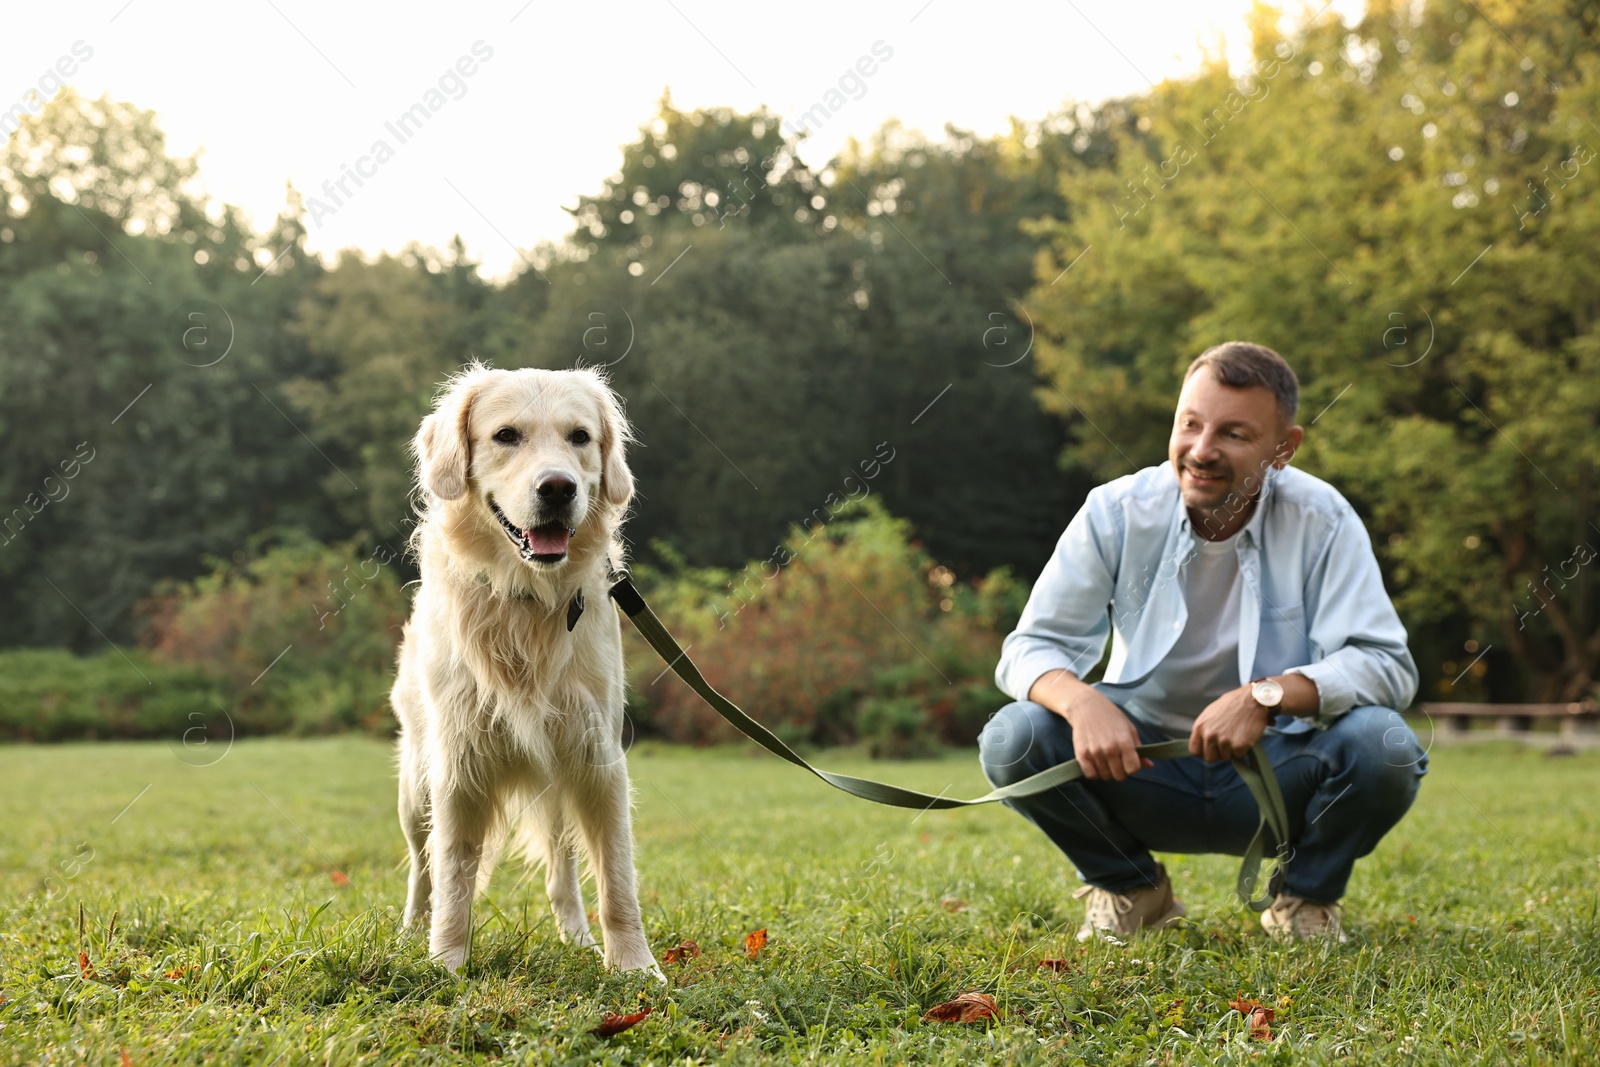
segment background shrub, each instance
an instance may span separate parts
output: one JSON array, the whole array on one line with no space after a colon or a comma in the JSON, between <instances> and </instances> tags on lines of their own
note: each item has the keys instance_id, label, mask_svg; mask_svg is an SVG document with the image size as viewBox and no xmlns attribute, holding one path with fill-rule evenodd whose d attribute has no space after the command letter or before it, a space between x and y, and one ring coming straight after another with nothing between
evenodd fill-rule
<instances>
[{"instance_id":1,"label":"background shrub","mask_svg":"<svg viewBox=\"0 0 1600 1067\"><path fill-rule=\"evenodd\" d=\"M0 741L57 741L168 737L178 740L194 725L208 723L227 709L225 686L204 671L188 667L159 665L136 650L81 657L62 649L25 649L0 652Z\"/></svg>"},{"instance_id":2,"label":"background shrub","mask_svg":"<svg viewBox=\"0 0 1600 1067\"><path fill-rule=\"evenodd\" d=\"M640 568L638 579L652 605L713 685L787 740L823 744L850 743L869 736L875 754L904 757L939 743L971 743L987 716L1006 701L990 679L1001 639L1019 612L1026 593L1002 570L965 585L911 539L909 525L870 500L835 513L828 524L793 530L779 552L738 572L677 566L666 569ZM737 735L664 665L644 641L625 624L631 690L630 711L642 732L699 744L731 739Z\"/></svg>"},{"instance_id":3,"label":"background shrub","mask_svg":"<svg viewBox=\"0 0 1600 1067\"><path fill-rule=\"evenodd\" d=\"M326 546L298 534L271 533L253 540L249 551L233 561L214 561L211 572L191 582L168 585L143 605L145 649L156 664L200 670L234 696L236 725L244 733L324 733L353 728L389 733L395 726L387 701L397 645L409 606L392 566L397 555L385 546L363 556L351 545Z\"/></svg>"}]
</instances>

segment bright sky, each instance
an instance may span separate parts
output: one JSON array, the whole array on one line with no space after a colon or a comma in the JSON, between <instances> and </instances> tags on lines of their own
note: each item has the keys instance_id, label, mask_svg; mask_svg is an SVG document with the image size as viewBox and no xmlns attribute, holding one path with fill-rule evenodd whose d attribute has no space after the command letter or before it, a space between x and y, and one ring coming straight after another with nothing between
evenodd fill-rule
<instances>
[{"instance_id":1,"label":"bright sky","mask_svg":"<svg viewBox=\"0 0 1600 1067\"><path fill-rule=\"evenodd\" d=\"M817 166L853 137L864 139L890 117L937 136L947 121L986 135L1006 128L1009 116L1037 119L1071 98L1098 102L1195 69L1203 54L1225 52L1236 64L1248 55L1247 0L1072 0L1068 2L901 0L871 5L824 0L804 6L673 0L557 5L544 0L444 3L341 4L320 0L93 0L81 3L16 5L0 38L0 112L17 103L62 56L93 50L66 81L88 97L106 94L156 111L176 155L201 150L202 177L211 195L245 208L261 228L284 206L286 181L310 197L358 163L370 176L310 231L312 250L397 250L412 240L443 247L458 232L490 276L507 273L520 249L563 236L577 194L595 192L668 87L677 106L770 107L789 119L820 103L862 56L890 52L806 144L801 157ZM436 109L404 142L386 127L418 102ZM1350 22L1361 0L1337 0L1332 6ZM361 163L381 138L393 157Z\"/></svg>"}]
</instances>

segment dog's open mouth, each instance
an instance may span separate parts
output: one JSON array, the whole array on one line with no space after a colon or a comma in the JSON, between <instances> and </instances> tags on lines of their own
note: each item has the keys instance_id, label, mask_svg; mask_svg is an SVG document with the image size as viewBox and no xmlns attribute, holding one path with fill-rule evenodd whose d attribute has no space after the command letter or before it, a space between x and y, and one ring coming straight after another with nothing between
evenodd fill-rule
<instances>
[{"instance_id":1,"label":"dog's open mouth","mask_svg":"<svg viewBox=\"0 0 1600 1067\"><path fill-rule=\"evenodd\" d=\"M491 509L507 535L516 547L521 558L529 563L558 564L566 558L570 540L575 531L560 523L548 523L526 529L520 528L510 521L491 498L488 502Z\"/></svg>"}]
</instances>

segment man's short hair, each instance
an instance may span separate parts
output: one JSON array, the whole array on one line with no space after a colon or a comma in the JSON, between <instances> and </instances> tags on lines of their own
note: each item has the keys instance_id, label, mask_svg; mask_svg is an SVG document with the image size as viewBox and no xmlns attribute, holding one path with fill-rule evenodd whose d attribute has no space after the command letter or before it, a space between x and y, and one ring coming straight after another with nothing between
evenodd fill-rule
<instances>
[{"instance_id":1,"label":"man's short hair","mask_svg":"<svg viewBox=\"0 0 1600 1067\"><path fill-rule=\"evenodd\" d=\"M1184 383L1202 369L1209 369L1220 383L1233 388L1265 387L1275 395L1280 414L1286 423L1292 422L1298 409L1299 383L1294 371L1278 353L1262 345L1240 341L1230 341L1207 349L1190 364L1184 376Z\"/></svg>"}]
</instances>

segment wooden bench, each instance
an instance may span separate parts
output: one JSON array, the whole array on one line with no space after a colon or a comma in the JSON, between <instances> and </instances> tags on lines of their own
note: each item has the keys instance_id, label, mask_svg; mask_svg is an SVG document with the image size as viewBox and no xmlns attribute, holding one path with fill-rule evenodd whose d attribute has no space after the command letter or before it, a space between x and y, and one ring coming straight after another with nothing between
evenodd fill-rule
<instances>
[{"instance_id":1,"label":"wooden bench","mask_svg":"<svg viewBox=\"0 0 1600 1067\"><path fill-rule=\"evenodd\" d=\"M1434 720L1443 723L1445 736L1457 739L1467 737L1474 719L1495 719L1498 736L1526 739L1531 735L1533 720L1559 720L1559 736L1562 741L1571 742L1594 738L1596 722L1600 719L1600 704L1589 702L1576 702L1560 704L1501 704L1424 702L1421 706L1423 712Z\"/></svg>"}]
</instances>

